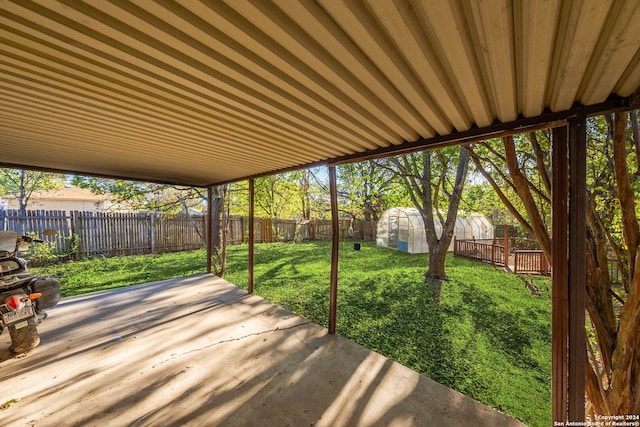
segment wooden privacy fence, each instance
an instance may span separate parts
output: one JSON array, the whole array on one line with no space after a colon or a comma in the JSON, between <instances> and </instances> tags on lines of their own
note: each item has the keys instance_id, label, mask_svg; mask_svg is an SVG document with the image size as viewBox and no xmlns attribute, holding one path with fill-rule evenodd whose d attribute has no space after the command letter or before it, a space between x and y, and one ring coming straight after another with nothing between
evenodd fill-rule
<instances>
[{"instance_id":1,"label":"wooden privacy fence","mask_svg":"<svg viewBox=\"0 0 640 427\"><path fill-rule=\"evenodd\" d=\"M70 220L72 233L76 234L79 238L79 246L76 252L81 255L89 255L99 253L108 256L127 255L182 251L197 249L204 245L204 219L200 217L190 217L183 215L176 216L151 213L106 213L72 212Z\"/></svg>"},{"instance_id":2,"label":"wooden privacy fence","mask_svg":"<svg viewBox=\"0 0 640 427\"><path fill-rule=\"evenodd\" d=\"M69 219L65 211L53 210L54 211L34 210L27 211L22 214L15 210L5 210L6 216L0 226L0 230L9 230L18 232L24 235L28 235L34 233L42 238L42 231L49 229L56 230L58 235L54 237L49 237L45 239L54 243L56 252L66 252L68 248L68 244L64 238L71 235Z\"/></svg>"},{"instance_id":3,"label":"wooden privacy fence","mask_svg":"<svg viewBox=\"0 0 640 427\"><path fill-rule=\"evenodd\" d=\"M259 243L282 242L294 241L298 221L289 219L254 218L254 242ZM227 244L238 244L248 242L249 228L249 218L245 216L240 216L232 215L227 220Z\"/></svg>"},{"instance_id":4,"label":"wooden privacy fence","mask_svg":"<svg viewBox=\"0 0 640 427\"><path fill-rule=\"evenodd\" d=\"M255 242L260 243L293 241L297 238L301 240L330 240L332 236L332 229L331 220L304 220L256 218L254 220ZM340 240L352 240L375 241L376 237L376 221L353 221L346 219L339 220ZM244 243L248 241L248 217L240 216L229 216L227 230L227 240L229 244Z\"/></svg>"},{"instance_id":5,"label":"wooden privacy fence","mask_svg":"<svg viewBox=\"0 0 640 427\"><path fill-rule=\"evenodd\" d=\"M477 260L489 263L495 266L505 267L514 273L547 275L551 275L551 268L542 250L522 250L516 249L508 250L508 243L505 248L505 239L459 240L456 239L454 243L454 255Z\"/></svg>"},{"instance_id":6,"label":"wooden privacy fence","mask_svg":"<svg viewBox=\"0 0 640 427\"><path fill-rule=\"evenodd\" d=\"M40 237L45 229L57 230L57 236L45 238L55 245L55 253L67 253L76 257L102 254L106 256L127 255L183 251L196 249L202 247L205 241L205 222L203 217L191 217L184 215L171 215L155 213L105 213L32 210L22 214L18 211L8 210L4 221L0 221L0 229L14 230L23 234L34 233ZM255 242L259 243L278 242L288 242L298 238L302 240L330 240L332 230L330 220L299 221L287 219L254 218ZM375 240L376 221L360 221L340 220L340 239ZM240 216L230 216L227 220L227 244L247 243L248 239L248 217Z\"/></svg>"},{"instance_id":7,"label":"wooden privacy fence","mask_svg":"<svg viewBox=\"0 0 640 427\"><path fill-rule=\"evenodd\" d=\"M108 256L184 251L200 248L204 243L204 219L200 217L190 217L182 215L171 215L152 213L106 213L51 211L33 210L21 214L17 211L8 210L6 214L4 229L16 231L27 235L31 233L41 236L45 229L57 230L57 235L45 239L55 244L55 251L59 253L69 253L74 256L101 254Z\"/></svg>"}]
</instances>

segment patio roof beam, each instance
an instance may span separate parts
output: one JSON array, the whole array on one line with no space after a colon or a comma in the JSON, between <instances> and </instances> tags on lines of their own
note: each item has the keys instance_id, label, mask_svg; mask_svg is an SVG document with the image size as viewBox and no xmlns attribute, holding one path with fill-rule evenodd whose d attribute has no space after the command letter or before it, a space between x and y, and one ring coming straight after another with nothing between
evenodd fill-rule
<instances>
[{"instance_id":1,"label":"patio roof beam","mask_svg":"<svg viewBox=\"0 0 640 427\"><path fill-rule=\"evenodd\" d=\"M314 167L328 165L338 165L403 154L453 145L471 143L491 138L495 138L542 129L563 126L569 118L580 116L590 116L612 112L640 108L640 92L631 97L625 98L614 96L602 103L589 106L578 105L569 110L558 112L546 112L538 116L530 118L521 118L511 122L494 124L486 127L469 129L469 130L431 138L421 138L417 140L387 147L330 159L307 163L230 180L211 183L203 186L205 188L237 182L248 179L262 177ZM0 162L0 168L25 169L55 173L88 175L102 178L132 180L140 181L138 178L122 175L111 175L95 173L88 174L85 172L69 169L50 168L6 162ZM192 186L179 181L145 180L145 182L153 182L162 184Z\"/></svg>"},{"instance_id":2,"label":"patio roof beam","mask_svg":"<svg viewBox=\"0 0 640 427\"><path fill-rule=\"evenodd\" d=\"M207 261L207 273L212 274L212 228L213 223L212 219L213 215L212 208L212 198L213 200L212 192L212 188L208 186L207 191L207 201L206 234L206 239Z\"/></svg>"},{"instance_id":3,"label":"patio roof beam","mask_svg":"<svg viewBox=\"0 0 640 427\"><path fill-rule=\"evenodd\" d=\"M318 161L253 175L233 180L217 182L211 185L220 185L227 184L250 178L257 178L314 167L329 165L333 166L393 156L454 145L465 144L538 130L564 126L568 119L579 116L590 116L631 109L632 99L614 96L602 103L586 106L579 104L568 110L559 112L552 112L548 111L538 116L527 118L520 118L514 121L504 123L500 122L486 127L476 127L466 131L456 132L446 135L440 135L430 138L421 138L414 141L406 141L400 144L348 155L332 158L325 161Z\"/></svg>"},{"instance_id":4,"label":"patio roof beam","mask_svg":"<svg viewBox=\"0 0 640 427\"><path fill-rule=\"evenodd\" d=\"M538 116L526 118L522 117L510 122L499 122L486 127L474 128L468 130L430 138L421 138L413 141L360 153L340 157L327 161L331 165L336 165L410 153L420 151L448 146L475 142L543 129L554 128L564 125L568 119L580 116L591 116L630 109L631 99L614 96L602 103L586 106L579 104L568 110L557 112L547 111Z\"/></svg>"},{"instance_id":5,"label":"patio roof beam","mask_svg":"<svg viewBox=\"0 0 640 427\"><path fill-rule=\"evenodd\" d=\"M587 195L586 176L586 117L572 118L569 123L569 258L568 266L569 274L568 292L569 312L568 329L569 361L568 420L577 422L585 420L585 359L586 345L585 322L586 296L586 199Z\"/></svg>"},{"instance_id":6,"label":"patio roof beam","mask_svg":"<svg viewBox=\"0 0 640 427\"><path fill-rule=\"evenodd\" d=\"M563 423L567 420L568 400L568 306L568 271L567 267L568 253L568 179L568 140L567 125L553 129L552 138L552 279L552 415L552 420Z\"/></svg>"},{"instance_id":7,"label":"patio roof beam","mask_svg":"<svg viewBox=\"0 0 640 427\"><path fill-rule=\"evenodd\" d=\"M248 256L248 293L252 294L254 291L254 220L254 179L250 177L248 184L249 184L248 189L249 218Z\"/></svg>"},{"instance_id":8,"label":"patio roof beam","mask_svg":"<svg viewBox=\"0 0 640 427\"><path fill-rule=\"evenodd\" d=\"M330 187L331 210L332 224L332 241L331 262L330 285L329 318L329 324L328 331L331 335L336 333L337 292L338 290L338 267L339 245L339 229L338 212L337 195L336 172L335 166L329 166L328 171Z\"/></svg>"}]
</instances>

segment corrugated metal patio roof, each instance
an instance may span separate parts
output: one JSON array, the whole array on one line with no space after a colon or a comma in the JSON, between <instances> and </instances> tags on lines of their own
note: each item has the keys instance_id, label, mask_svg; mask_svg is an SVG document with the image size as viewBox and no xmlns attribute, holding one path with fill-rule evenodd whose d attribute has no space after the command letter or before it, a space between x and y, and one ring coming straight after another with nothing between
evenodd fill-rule
<instances>
[{"instance_id":1,"label":"corrugated metal patio roof","mask_svg":"<svg viewBox=\"0 0 640 427\"><path fill-rule=\"evenodd\" d=\"M0 0L0 161L5 164L201 186L291 168L460 132L571 109L576 104L588 106L635 95L640 83L640 1L527 1L363 0L351 1L237 0L204 2L192 0L156 1Z\"/></svg>"}]
</instances>

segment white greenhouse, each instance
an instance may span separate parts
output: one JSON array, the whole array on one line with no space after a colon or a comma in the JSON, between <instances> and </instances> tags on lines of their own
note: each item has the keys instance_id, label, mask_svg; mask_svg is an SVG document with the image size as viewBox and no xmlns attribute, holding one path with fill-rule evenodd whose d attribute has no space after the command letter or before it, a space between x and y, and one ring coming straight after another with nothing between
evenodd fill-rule
<instances>
[{"instance_id":1,"label":"white greenhouse","mask_svg":"<svg viewBox=\"0 0 640 427\"><path fill-rule=\"evenodd\" d=\"M387 209L378 220L376 238L377 246L389 248L411 253L425 253L429 251L425 233L424 222L420 213L416 208L396 208ZM493 226L487 218L478 214L471 214L470 216L457 218L454 230L454 236L458 239L494 239ZM440 237L442 233L442 227L438 219L435 223L436 236ZM453 238L448 250L453 252Z\"/></svg>"}]
</instances>

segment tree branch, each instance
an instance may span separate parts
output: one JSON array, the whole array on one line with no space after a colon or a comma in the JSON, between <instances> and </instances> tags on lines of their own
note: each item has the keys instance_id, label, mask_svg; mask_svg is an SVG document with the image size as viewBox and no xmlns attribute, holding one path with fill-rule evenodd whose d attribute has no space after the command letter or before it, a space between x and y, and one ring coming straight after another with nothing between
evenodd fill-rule
<instances>
[{"instance_id":1,"label":"tree branch","mask_svg":"<svg viewBox=\"0 0 640 427\"><path fill-rule=\"evenodd\" d=\"M472 145L465 147L465 148L469 153L477 169L490 184L504 205L515 218L525 229L529 233L533 236L533 231L531 226L528 221L524 218L507 197L488 171L484 167L482 164L481 159L474 151Z\"/></svg>"},{"instance_id":2,"label":"tree branch","mask_svg":"<svg viewBox=\"0 0 640 427\"><path fill-rule=\"evenodd\" d=\"M627 112L615 113L613 137L613 161L620 206L622 214L623 233L627 246L627 257L629 265L629 277L634 277L635 257L640 241L640 229L635 212L635 195L629 177L626 161L626 124Z\"/></svg>"}]
</instances>

